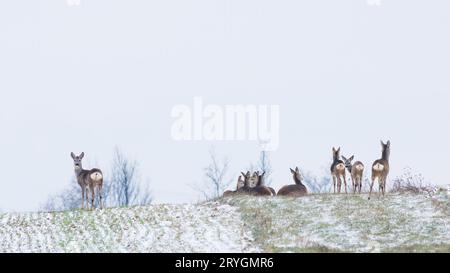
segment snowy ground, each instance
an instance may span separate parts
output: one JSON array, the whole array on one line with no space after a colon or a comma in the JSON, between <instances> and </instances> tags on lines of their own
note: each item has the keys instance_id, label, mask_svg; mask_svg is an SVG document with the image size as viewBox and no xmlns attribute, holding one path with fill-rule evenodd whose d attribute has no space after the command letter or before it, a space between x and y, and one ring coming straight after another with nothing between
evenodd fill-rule
<instances>
[{"instance_id":1,"label":"snowy ground","mask_svg":"<svg viewBox=\"0 0 450 273\"><path fill-rule=\"evenodd\" d=\"M414 252L437 251L450 252L450 193L446 190L440 190L431 194L390 194L383 198L376 197L369 201L366 195L338 195L324 194L295 199L275 197L266 198L248 197L236 197L200 204L170 205L155 205L144 207L106 209L102 211L73 211L49 213L0 213L0 252L329 252L397 252Z\"/></svg>"},{"instance_id":2,"label":"snowy ground","mask_svg":"<svg viewBox=\"0 0 450 273\"><path fill-rule=\"evenodd\" d=\"M263 250L269 252L437 252L450 252L450 199L448 190L441 190L430 196L426 194L390 194L385 197L376 197L369 201L366 195L333 195L329 194L315 195L297 199L275 198L270 199L254 198L237 198L225 200L225 202L240 207L245 220L252 228L252 234Z\"/></svg>"},{"instance_id":3,"label":"snowy ground","mask_svg":"<svg viewBox=\"0 0 450 273\"><path fill-rule=\"evenodd\" d=\"M236 208L215 202L210 202L205 204L195 205L154 205L145 207L119 208L91 212L81 211L75 211L56 213L22 213L0 214L0 252L255 252L260 250L252 245L252 239L249 231L245 230L241 217Z\"/></svg>"}]
</instances>

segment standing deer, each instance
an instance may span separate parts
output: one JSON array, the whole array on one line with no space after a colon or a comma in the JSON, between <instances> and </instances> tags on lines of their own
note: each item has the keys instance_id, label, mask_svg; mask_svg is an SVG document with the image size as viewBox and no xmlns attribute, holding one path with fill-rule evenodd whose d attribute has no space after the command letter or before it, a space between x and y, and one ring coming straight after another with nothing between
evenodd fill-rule
<instances>
[{"instance_id":1,"label":"standing deer","mask_svg":"<svg viewBox=\"0 0 450 273\"><path fill-rule=\"evenodd\" d=\"M89 206L88 195L89 191L91 194L91 208L94 208L95 193L97 190L100 200L100 208L103 208L102 193L103 179L103 175L101 170L96 168L90 170L86 170L82 168L82 160L84 156L84 151L77 157L72 151L71 156L74 162L74 167L77 181L81 188L82 192L82 209L84 209L84 204L86 199L87 204L87 208Z\"/></svg>"},{"instance_id":2,"label":"standing deer","mask_svg":"<svg viewBox=\"0 0 450 273\"><path fill-rule=\"evenodd\" d=\"M223 193L223 197L226 197L231 196L235 194L243 187L244 187L244 183L245 183L243 179L242 180L242 176L239 176L238 179L236 189L235 191L228 190Z\"/></svg>"},{"instance_id":3,"label":"standing deer","mask_svg":"<svg viewBox=\"0 0 450 273\"><path fill-rule=\"evenodd\" d=\"M256 185L255 187L251 187L249 183L253 183L253 179L255 176L255 174L251 175L249 171L245 174L242 171L241 174L243 175L244 179L244 186L240 188L237 192L240 193L257 196L271 196L272 194L271 190L265 186L261 185Z\"/></svg>"},{"instance_id":4,"label":"standing deer","mask_svg":"<svg viewBox=\"0 0 450 273\"><path fill-rule=\"evenodd\" d=\"M347 187L345 170L345 166L344 162L340 159L340 146L337 150L333 147L332 152L333 150L333 162L331 166L331 173L333 178L334 192L335 194L336 192L336 184L337 186L337 192L340 193L341 189L342 181L344 182L345 192L346 194L347 192Z\"/></svg>"},{"instance_id":5,"label":"standing deer","mask_svg":"<svg viewBox=\"0 0 450 273\"><path fill-rule=\"evenodd\" d=\"M379 193L380 191L384 197L385 193L386 185L386 180L389 173L390 168L389 164L390 150L390 141L386 141L388 142L386 144L381 141L382 151L382 157L374 162L372 166L372 181L370 187L369 198L367 199L370 199L374 183L377 178L379 185Z\"/></svg>"},{"instance_id":6,"label":"standing deer","mask_svg":"<svg viewBox=\"0 0 450 273\"><path fill-rule=\"evenodd\" d=\"M349 159L346 159L343 155L342 158L348 171L351 175L353 191L354 194L358 190L359 195L361 193L362 183L363 178L364 164L360 161L356 161L353 165L352 162L354 158L353 154Z\"/></svg>"},{"instance_id":7,"label":"standing deer","mask_svg":"<svg viewBox=\"0 0 450 273\"><path fill-rule=\"evenodd\" d=\"M298 167L296 167L295 170L291 169L290 170L293 175L293 177L295 184L293 185L288 185L284 186L279 190L277 195L283 196L298 197L304 196L308 194L306 186L302 184L302 177L301 175Z\"/></svg>"}]
</instances>

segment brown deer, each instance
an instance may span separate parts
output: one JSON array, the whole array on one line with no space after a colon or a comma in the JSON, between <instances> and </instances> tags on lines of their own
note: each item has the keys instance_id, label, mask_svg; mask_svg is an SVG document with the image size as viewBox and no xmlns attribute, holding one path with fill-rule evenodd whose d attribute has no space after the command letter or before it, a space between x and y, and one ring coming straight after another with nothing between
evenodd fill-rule
<instances>
[{"instance_id":1,"label":"brown deer","mask_svg":"<svg viewBox=\"0 0 450 273\"><path fill-rule=\"evenodd\" d=\"M272 194L271 190L265 186L261 185L256 185L255 187L251 187L250 185L253 181L252 179L254 178L255 174L251 175L249 171L245 174L242 171L241 174L243 175L244 179L244 186L240 188L240 189L236 191L239 193L256 196L271 196Z\"/></svg>"},{"instance_id":2,"label":"brown deer","mask_svg":"<svg viewBox=\"0 0 450 273\"><path fill-rule=\"evenodd\" d=\"M299 197L304 196L308 194L306 186L302 184L302 177L301 175L298 167L296 167L295 170L291 169L290 170L293 176L293 177L295 184L293 185L288 185L284 186L279 190L277 195L282 196Z\"/></svg>"},{"instance_id":3,"label":"brown deer","mask_svg":"<svg viewBox=\"0 0 450 273\"><path fill-rule=\"evenodd\" d=\"M363 179L364 165L361 161L356 161L353 165L352 162L354 160L354 156L353 155L348 159L343 156L342 157L343 160L348 171L351 175L353 191L354 195L358 189L358 191L359 195L361 193L362 183Z\"/></svg>"},{"instance_id":4,"label":"brown deer","mask_svg":"<svg viewBox=\"0 0 450 273\"><path fill-rule=\"evenodd\" d=\"M226 197L236 195L234 194L238 193L239 189L243 187L245 182L244 181L242 178L242 176L239 176L238 179L236 189L235 191L229 190L228 190L223 193L223 197Z\"/></svg>"},{"instance_id":5,"label":"brown deer","mask_svg":"<svg viewBox=\"0 0 450 273\"><path fill-rule=\"evenodd\" d=\"M256 175L258 178L257 186L265 186L265 179L264 181L265 170L261 175L258 170L256 173ZM272 193L273 196L277 195L276 194L275 190L272 187L266 186Z\"/></svg>"},{"instance_id":6,"label":"brown deer","mask_svg":"<svg viewBox=\"0 0 450 273\"><path fill-rule=\"evenodd\" d=\"M337 187L337 192L340 193L341 189L342 181L344 182L345 192L346 194L347 192L347 187L345 170L345 166L344 162L340 159L340 146L337 150L333 147L332 152L333 150L333 162L331 166L331 172L333 180L334 192L335 194L336 192L336 185Z\"/></svg>"},{"instance_id":7,"label":"brown deer","mask_svg":"<svg viewBox=\"0 0 450 273\"><path fill-rule=\"evenodd\" d=\"M381 192L383 196L385 195L386 183L387 177L389 173L390 168L389 164L390 150L390 141L386 141L388 142L386 144L381 141L382 151L382 157L374 162L372 166L372 179L370 187L369 195L368 199L370 199L374 183L377 178L379 185L379 192Z\"/></svg>"},{"instance_id":8,"label":"brown deer","mask_svg":"<svg viewBox=\"0 0 450 273\"><path fill-rule=\"evenodd\" d=\"M82 209L84 209L84 203L86 199L88 208L89 203L88 198L89 200L88 194L90 191L91 195L91 208L94 208L95 192L97 191L99 198L100 208L103 208L103 204L102 197L103 175L101 170L96 168L90 170L86 170L82 168L82 160L84 156L84 152L77 156L72 152L71 156L74 162L74 167L77 181L81 188L82 192Z\"/></svg>"}]
</instances>

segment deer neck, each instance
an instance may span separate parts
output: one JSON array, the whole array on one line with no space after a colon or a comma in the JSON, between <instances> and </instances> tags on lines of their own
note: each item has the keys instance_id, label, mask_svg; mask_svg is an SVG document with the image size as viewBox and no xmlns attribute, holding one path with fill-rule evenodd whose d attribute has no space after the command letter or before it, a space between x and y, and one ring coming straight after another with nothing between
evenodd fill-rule
<instances>
[{"instance_id":1,"label":"deer neck","mask_svg":"<svg viewBox=\"0 0 450 273\"><path fill-rule=\"evenodd\" d=\"M294 174L293 178L295 182L295 184L300 185L302 185L302 183L300 179L298 179Z\"/></svg>"},{"instance_id":2,"label":"deer neck","mask_svg":"<svg viewBox=\"0 0 450 273\"><path fill-rule=\"evenodd\" d=\"M390 150L388 149L387 149L383 151L382 155L382 159L388 161L389 161L390 154Z\"/></svg>"},{"instance_id":3,"label":"deer neck","mask_svg":"<svg viewBox=\"0 0 450 273\"><path fill-rule=\"evenodd\" d=\"M80 167L74 167L74 168L75 173L78 177L84 169L83 170L82 166L78 166Z\"/></svg>"}]
</instances>

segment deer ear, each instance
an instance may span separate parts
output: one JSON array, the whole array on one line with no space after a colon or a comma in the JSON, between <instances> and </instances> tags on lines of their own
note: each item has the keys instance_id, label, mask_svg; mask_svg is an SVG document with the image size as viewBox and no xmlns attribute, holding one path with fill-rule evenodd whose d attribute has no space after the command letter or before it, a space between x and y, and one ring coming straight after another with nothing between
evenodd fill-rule
<instances>
[{"instance_id":1,"label":"deer ear","mask_svg":"<svg viewBox=\"0 0 450 273\"><path fill-rule=\"evenodd\" d=\"M340 157L345 161L348 161L346 160L348 159L343 156Z\"/></svg>"},{"instance_id":2,"label":"deer ear","mask_svg":"<svg viewBox=\"0 0 450 273\"><path fill-rule=\"evenodd\" d=\"M390 140L387 141L387 146L390 147Z\"/></svg>"},{"instance_id":3,"label":"deer ear","mask_svg":"<svg viewBox=\"0 0 450 273\"><path fill-rule=\"evenodd\" d=\"M341 148L342 147L338 147L337 152L340 152Z\"/></svg>"},{"instance_id":4,"label":"deer ear","mask_svg":"<svg viewBox=\"0 0 450 273\"><path fill-rule=\"evenodd\" d=\"M354 155L352 155L349 159L351 162L354 158Z\"/></svg>"},{"instance_id":5,"label":"deer ear","mask_svg":"<svg viewBox=\"0 0 450 273\"><path fill-rule=\"evenodd\" d=\"M245 174L242 172L241 171L242 176L246 177L246 174Z\"/></svg>"},{"instance_id":6,"label":"deer ear","mask_svg":"<svg viewBox=\"0 0 450 273\"><path fill-rule=\"evenodd\" d=\"M336 151L336 150L333 146L332 150L334 154Z\"/></svg>"},{"instance_id":7,"label":"deer ear","mask_svg":"<svg viewBox=\"0 0 450 273\"><path fill-rule=\"evenodd\" d=\"M71 153L71 157L74 159L75 159L75 155L72 151Z\"/></svg>"},{"instance_id":8,"label":"deer ear","mask_svg":"<svg viewBox=\"0 0 450 273\"><path fill-rule=\"evenodd\" d=\"M295 172L299 172L299 168L297 166L295 169Z\"/></svg>"},{"instance_id":9,"label":"deer ear","mask_svg":"<svg viewBox=\"0 0 450 273\"><path fill-rule=\"evenodd\" d=\"M295 172L291 167L290 169L291 173L294 174L295 174Z\"/></svg>"},{"instance_id":10,"label":"deer ear","mask_svg":"<svg viewBox=\"0 0 450 273\"><path fill-rule=\"evenodd\" d=\"M83 159L85 154L84 153L83 151L80 155L80 159Z\"/></svg>"}]
</instances>

